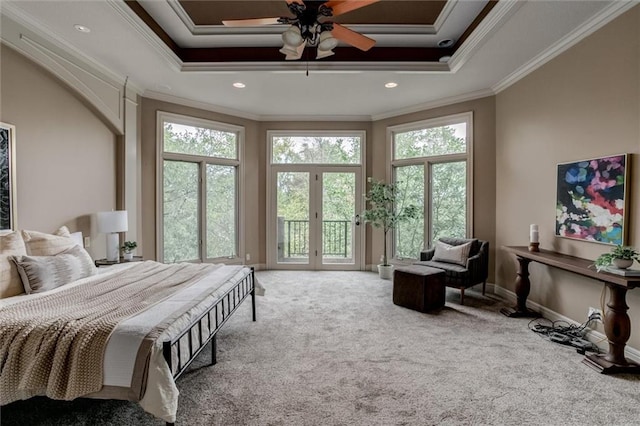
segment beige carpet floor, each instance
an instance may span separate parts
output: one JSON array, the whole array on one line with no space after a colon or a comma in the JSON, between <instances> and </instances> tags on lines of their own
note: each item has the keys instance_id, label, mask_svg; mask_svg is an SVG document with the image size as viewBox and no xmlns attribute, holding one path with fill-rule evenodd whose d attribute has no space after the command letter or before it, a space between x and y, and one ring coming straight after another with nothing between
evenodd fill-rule
<instances>
[{"instance_id":1,"label":"beige carpet floor","mask_svg":"<svg viewBox=\"0 0 640 426\"><path fill-rule=\"evenodd\" d=\"M251 322L250 304L245 302L218 337L218 365L208 367L208 350L199 359L196 366L177 382L181 392L177 425L640 425L640 378L632 376L602 376L581 363L582 357L574 349L549 342L527 329L528 319L509 319L498 313L504 302L493 296L468 291L464 306L459 305L459 291L447 289L447 306L436 313L424 314L392 304L392 283L367 272L317 272L263 271L256 273L266 290L266 295L257 299L258 322ZM66 402L37 398L4 406L0 413L1 425L162 425L160 421L142 411L134 402L83 400Z\"/></svg>"}]
</instances>

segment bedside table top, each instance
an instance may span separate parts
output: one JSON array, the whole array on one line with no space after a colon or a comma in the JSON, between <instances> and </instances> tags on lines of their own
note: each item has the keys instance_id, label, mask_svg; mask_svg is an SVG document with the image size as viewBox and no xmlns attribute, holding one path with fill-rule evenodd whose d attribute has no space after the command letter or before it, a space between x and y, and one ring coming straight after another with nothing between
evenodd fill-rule
<instances>
[{"instance_id":1,"label":"bedside table top","mask_svg":"<svg viewBox=\"0 0 640 426\"><path fill-rule=\"evenodd\" d=\"M116 265L122 263L139 262L144 260L142 256L135 256L130 260L126 260L122 257L121 256L119 262L117 261L109 261L105 258L106 259L98 259L94 262L96 267Z\"/></svg>"}]
</instances>

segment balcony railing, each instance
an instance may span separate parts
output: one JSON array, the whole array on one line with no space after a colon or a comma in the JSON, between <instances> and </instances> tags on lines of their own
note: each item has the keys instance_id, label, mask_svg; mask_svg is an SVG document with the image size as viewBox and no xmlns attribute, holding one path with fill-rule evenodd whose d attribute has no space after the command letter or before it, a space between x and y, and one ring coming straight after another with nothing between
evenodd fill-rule
<instances>
[{"instance_id":1,"label":"balcony railing","mask_svg":"<svg viewBox=\"0 0 640 426\"><path fill-rule=\"evenodd\" d=\"M281 257L286 258L309 257L309 220L279 220L279 224L282 226L280 236ZM350 257L351 234L350 229L351 225L351 221L339 220L327 220L322 223L323 256L337 257L344 258Z\"/></svg>"}]
</instances>

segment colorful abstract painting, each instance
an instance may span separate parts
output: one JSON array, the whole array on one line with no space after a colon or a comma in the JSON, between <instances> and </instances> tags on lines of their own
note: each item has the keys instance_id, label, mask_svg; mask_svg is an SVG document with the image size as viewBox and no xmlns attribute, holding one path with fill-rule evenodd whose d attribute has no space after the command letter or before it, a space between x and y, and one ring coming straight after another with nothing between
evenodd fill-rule
<instances>
[{"instance_id":1,"label":"colorful abstract painting","mask_svg":"<svg viewBox=\"0 0 640 426\"><path fill-rule=\"evenodd\" d=\"M625 198L627 179L627 154L557 165L556 235L569 238L615 245L624 244L625 234Z\"/></svg>"}]
</instances>

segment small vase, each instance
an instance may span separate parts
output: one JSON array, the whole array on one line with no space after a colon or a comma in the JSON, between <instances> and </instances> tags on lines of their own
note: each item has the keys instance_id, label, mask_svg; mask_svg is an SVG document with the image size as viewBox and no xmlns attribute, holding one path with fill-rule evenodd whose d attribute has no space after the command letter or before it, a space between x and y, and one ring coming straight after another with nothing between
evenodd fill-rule
<instances>
[{"instance_id":1,"label":"small vase","mask_svg":"<svg viewBox=\"0 0 640 426\"><path fill-rule=\"evenodd\" d=\"M123 252L123 259L126 261L131 261L133 258L133 253L129 252L125 252L124 254Z\"/></svg>"},{"instance_id":2,"label":"small vase","mask_svg":"<svg viewBox=\"0 0 640 426\"><path fill-rule=\"evenodd\" d=\"M633 263L633 259L613 259L613 264L616 268L621 269L626 269L630 267Z\"/></svg>"}]
</instances>

